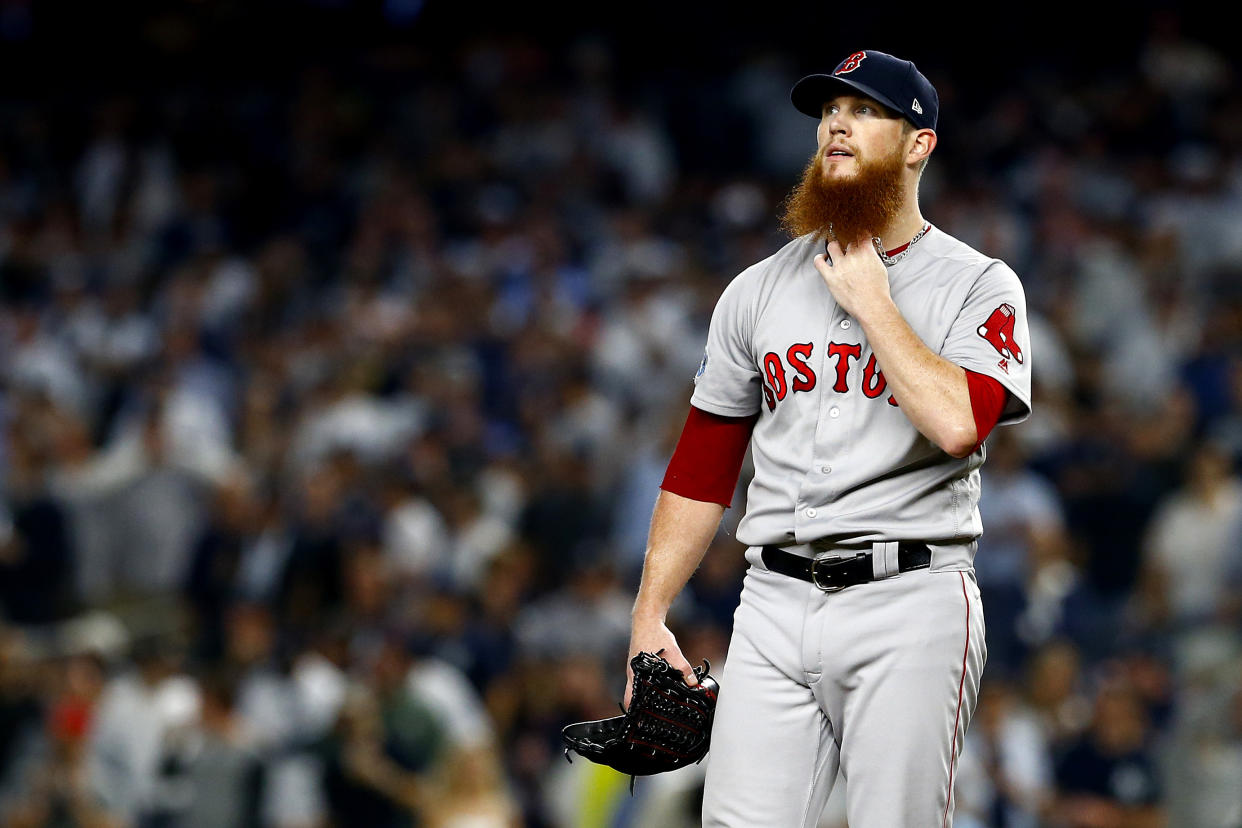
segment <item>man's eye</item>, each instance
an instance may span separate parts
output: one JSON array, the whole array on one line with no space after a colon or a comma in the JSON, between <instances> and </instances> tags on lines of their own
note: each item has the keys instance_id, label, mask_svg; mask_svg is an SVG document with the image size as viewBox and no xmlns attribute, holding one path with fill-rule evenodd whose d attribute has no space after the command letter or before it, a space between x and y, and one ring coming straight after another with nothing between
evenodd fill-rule
<instances>
[{"instance_id":1,"label":"man's eye","mask_svg":"<svg viewBox=\"0 0 1242 828\"><path fill-rule=\"evenodd\" d=\"M856 111L860 114L866 114L871 112L872 108L868 106L865 105L858 107Z\"/></svg>"}]
</instances>

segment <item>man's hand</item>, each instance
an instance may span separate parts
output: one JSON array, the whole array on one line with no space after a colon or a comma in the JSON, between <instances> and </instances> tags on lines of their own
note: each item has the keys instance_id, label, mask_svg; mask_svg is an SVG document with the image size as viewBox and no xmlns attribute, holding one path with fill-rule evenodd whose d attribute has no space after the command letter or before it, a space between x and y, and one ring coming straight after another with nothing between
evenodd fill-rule
<instances>
[{"instance_id":1,"label":"man's hand","mask_svg":"<svg viewBox=\"0 0 1242 828\"><path fill-rule=\"evenodd\" d=\"M673 635L663 621L648 621L635 618L633 623L626 672L626 683L623 706L628 711L633 690L633 672L630 662L639 652L658 654L674 668L682 673L688 686L698 685L698 679L691 665L683 655Z\"/></svg>"},{"instance_id":2,"label":"man's hand","mask_svg":"<svg viewBox=\"0 0 1242 828\"><path fill-rule=\"evenodd\" d=\"M847 313L862 321L874 310L892 302L889 287L887 270L876 251L871 239L864 237L848 244L844 249L835 239L827 245L827 254L815 255L814 264L839 306Z\"/></svg>"}]
</instances>

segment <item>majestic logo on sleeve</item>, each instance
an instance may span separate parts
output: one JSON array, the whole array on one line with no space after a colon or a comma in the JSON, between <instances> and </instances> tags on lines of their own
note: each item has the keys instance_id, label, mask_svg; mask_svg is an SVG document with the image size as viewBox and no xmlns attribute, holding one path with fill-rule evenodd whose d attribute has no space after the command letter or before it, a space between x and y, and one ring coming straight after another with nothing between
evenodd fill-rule
<instances>
[{"instance_id":1,"label":"majestic logo on sleeve","mask_svg":"<svg viewBox=\"0 0 1242 828\"><path fill-rule=\"evenodd\" d=\"M858 68L862 61L867 56L863 50L852 54L833 72L834 76L851 72Z\"/></svg>"},{"instance_id":2,"label":"majestic logo on sleeve","mask_svg":"<svg viewBox=\"0 0 1242 828\"><path fill-rule=\"evenodd\" d=\"M695 374L695 380L703 376L707 367L708 361L708 352L705 350L701 361Z\"/></svg>"},{"instance_id":3,"label":"majestic logo on sleeve","mask_svg":"<svg viewBox=\"0 0 1242 828\"><path fill-rule=\"evenodd\" d=\"M1005 303L996 308L977 330L978 334L993 346L1004 357L999 364L1002 369L1008 372L1008 359L1014 359L1021 365L1024 360L1023 352L1016 342L1014 333L1016 317L1015 309L1012 305Z\"/></svg>"}]
</instances>

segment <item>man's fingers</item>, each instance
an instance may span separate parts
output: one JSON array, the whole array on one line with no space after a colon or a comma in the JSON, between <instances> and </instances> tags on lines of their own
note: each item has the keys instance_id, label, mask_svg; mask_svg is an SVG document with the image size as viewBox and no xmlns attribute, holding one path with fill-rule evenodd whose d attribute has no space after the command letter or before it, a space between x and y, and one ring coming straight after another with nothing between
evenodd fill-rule
<instances>
[{"instance_id":1,"label":"man's fingers","mask_svg":"<svg viewBox=\"0 0 1242 828\"><path fill-rule=\"evenodd\" d=\"M839 257L844 254L844 250L837 240L834 239L829 241L826 247L827 254L830 264Z\"/></svg>"},{"instance_id":2,"label":"man's fingers","mask_svg":"<svg viewBox=\"0 0 1242 828\"><path fill-rule=\"evenodd\" d=\"M671 649L667 648L660 654L669 664L673 669L677 670L682 674L686 684L693 687L699 683L698 678L694 671L693 667L685 657L678 647L675 644Z\"/></svg>"},{"instance_id":3,"label":"man's fingers","mask_svg":"<svg viewBox=\"0 0 1242 828\"><path fill-rule=\"evenodd\" d=\"M868 236L863 236L851 242L846 252L848 254L865 255L869 252L874 255L878 255L872 238Z\"/></svg>"},{"instance_id":4,"label":"man's fingers","mask_svg":"<svg viewBox=\"0 0 1242 828\"><path fill-rule=\"evenodd\" d=\"M666 658L672 666L683 674L685 682L688 686L696 686L698 683L698 678L689 662L678 652L676 660Z\"/></svg>"}]
</instances>

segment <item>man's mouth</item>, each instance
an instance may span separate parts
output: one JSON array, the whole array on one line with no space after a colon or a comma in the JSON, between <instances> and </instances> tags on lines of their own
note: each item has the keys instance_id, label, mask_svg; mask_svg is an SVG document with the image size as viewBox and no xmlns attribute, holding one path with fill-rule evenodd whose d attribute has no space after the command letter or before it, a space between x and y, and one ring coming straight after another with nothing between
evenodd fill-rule
<instances>
[{"instance_id":1,"label":"man's mouth","mask_svg":"<svg viewBox=\"0 0 1242 828\"><path fill-rule=\"evenodd\" d=\"M852 158L854 154L847 149L842 147L829 147L825 154L825 158Z\"/></svg>"}]
</instances>

